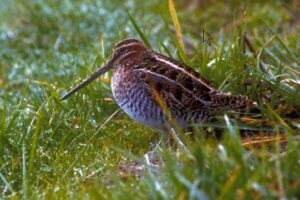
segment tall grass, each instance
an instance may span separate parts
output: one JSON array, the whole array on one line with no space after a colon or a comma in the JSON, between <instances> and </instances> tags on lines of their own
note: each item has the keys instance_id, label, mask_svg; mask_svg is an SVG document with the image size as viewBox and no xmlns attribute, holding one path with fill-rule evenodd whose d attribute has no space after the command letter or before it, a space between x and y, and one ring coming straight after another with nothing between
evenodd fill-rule
<instances>
[{"instance_id":1,"label":"tall grass","mask_svg":"<svg viewBox=\"0 0 300 200\"><path fill-rule=\"evenodd\" d=\"M194 1L170 1L173 5L156 0L145 2L131 0L127 2L90 0L86 1L48 0L13 1L1 0L0 6L0 198L17 199L148 199L261 199L296 198L300 197L299 105L300 100L299 71L300 56L299 21L296 17L299 13L299 4L274 1L263 3L238 2L234 1L198 3ZM65 102L60 102L60 96L103 64L108 58L113 44L126 37L139 38L159 52L184 61L224 91L247 95L258 103L257 109L241 114L220 115L216 121L194 127L195 139L181 133L181 138L188 149L180 149L177 154L165 148L157 151L164 161L159 168L148 165L139 178L129 175L119 176L119 166L136 161L144 163L143 155L154 147L160 138L159 134L133 121L120 111L112 99L109 85L110 73L81 91ZM243 135L251 134L251 129L260 135L286 136L285 146L276 141L266 145L258 139L255 147L243 145ZM216 139L218 134L223 135L222 139ZM246 45L245 34L250 43Z\"/></svg>"}]
</instances>

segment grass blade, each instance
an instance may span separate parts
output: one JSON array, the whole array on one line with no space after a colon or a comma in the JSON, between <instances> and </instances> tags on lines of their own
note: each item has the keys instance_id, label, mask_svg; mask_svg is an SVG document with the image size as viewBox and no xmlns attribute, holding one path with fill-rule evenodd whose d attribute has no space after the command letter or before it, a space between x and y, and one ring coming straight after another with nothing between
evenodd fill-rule
<instances>
[{"instance_id":1,"label":"grass blade","mask_svg":"<svg viewBox=\"0 0 300 200\"><path fill-rule=\"evenodd\" d=\"M170 14L172 19L173 25L174 25L177 38L180 48L184 51L184 48L183 37L179 21L177 15L176 9L175 8L174 1L172 0L168 0L168 5Z\"/></svg>"},{"instance_id":2,"label":"grass blade","mask_svg":"<svg viewBox=\"0 0 300 200\"><path fill-rule=\"evenodd\" d=\"M23 178L22 182L23 186L22 190L23 194L23 199L29 199L27 198L28 196L28 186L27 173L27 169L26 154L26 150L25 141L23 141L22 148L22 180Z\"/></svg>"},{"instance_id":3,"label":"grass blade","mask_svg":"<svg viewBox=\"0 0 300 200\"><path fill-rule=\"evenodd\" d=\"M151 46L148 40L137 24L133 17L132 17L128 11L127 12L129 19L133 26L135 30L144 43L149 47L151 47Z\"/></svg>"},{"instance_id":4,"label":"grass blade","mask_svg":"<svg viewBox=\"0 0 300 200\"><path fill-rule=\"evenodd\" d=\"M300 65L300 61L292 50L288 47L287 46L281 39L278 35L265 21L261 19L261 20L268 30L273 34L274 34L275 37L281 45L293 59L298 65Z\"/></svg>"},{"instance_id":5,"label":"grass blade","mask_svg":"<svg viewBox=\"0 0 300 200\"><path fill-rule=\"evenodd\" d=\"M0 178L6 186L11 193L14 193L14 191L12 187L1 172L0 173Z\"/></svg>"}]
</instances>

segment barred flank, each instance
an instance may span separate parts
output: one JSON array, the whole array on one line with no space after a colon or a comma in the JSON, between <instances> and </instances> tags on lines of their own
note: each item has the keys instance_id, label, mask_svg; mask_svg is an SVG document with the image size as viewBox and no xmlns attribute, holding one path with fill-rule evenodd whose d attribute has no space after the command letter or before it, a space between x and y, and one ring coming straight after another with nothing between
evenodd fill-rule
<instances>
[{"instance_id":1,"label":"barred flank","mask_svg":"<svg viewBox=\"0 0 300 200\"><path fill-rule=\"evenodd\" d=\"M247 96L237 95L231 95L224 93L220 93L222 94L215 95L213 98L214 105L211 107L217 111L225 111L231 109L237 109L244 108L248 106L252 106L253 105L253 101L248 99L248 97Z\"/></svg>"}]
</instances>

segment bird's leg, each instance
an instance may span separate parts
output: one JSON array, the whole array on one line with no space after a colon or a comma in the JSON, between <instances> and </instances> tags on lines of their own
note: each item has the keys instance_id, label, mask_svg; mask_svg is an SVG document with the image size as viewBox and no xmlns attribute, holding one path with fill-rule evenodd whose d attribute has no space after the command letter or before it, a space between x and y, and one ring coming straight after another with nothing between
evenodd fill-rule
<instances>
[{"instance_id":1,"label":"bird's leg","mask_svg":"<svg viewBox=\"0 0 300 200\"><path fill-rule=\"evenodd\" d=\"M151 145L152 149L155 151L160 148L161 144L164 142L164 137L163 134L157 142L157 139L152 140Z\"/></svg>"},{"instance_id":2,"label":"bird's leg","mask_svg":"<svg viewBox=\"0 0 300 200\"><path fill-rule=\"evenodd\" d=\"M166 148L173 149L174 149L176 145L173 137L171 131L171 129L167 129L167 130L163 132L163 141L164 141L166 146L168 147Z\"/></svg>"},{"instance_id":3,"label":"bird's leg","mask_svg":"<svg viewBox=\"0 0 300 200\"><path fill-rule=\"evenodd\" d=\"M185 151L185 155L186 155L190 158L194 160L195 160L194 156L193 155L187 147L180 138L177 133L175 129L173 128L169 129L171 130L171 134L173 138L173 139L177 145L178 148L175 150L180 150L179 149L183 150L184 153ZM179 151L175 151L177 152Z\"/></svg>"},{"instance_id":4,"label":"bird's leg","mask_svg":"<svg viewBox=\"0 0 300 200\"><path fill-rule=\"evenodd\" d=\"M190 151L180 138L178 135L177 131L180 131L173 128L169 128L162 132L162 137L160 141L157 144L154 151L156 151L156 149L160 148L162 141L171 152L177 153L179 149L183 150L185 152L185 156L186 155L192 159L194 159L194 157Z\"/></svg>"},{"instance_id":5,"label":"bird's leg","mask_svg":"<svg viewBox=\"0 0 300 200\"><path fill-rule=\"evenodd\" d=\"M165 131L163 135L166 146L171 150L178 150L176 149L181 148L186 149L186 147L182 141L179 135L178 136L178 132L182 132L180 131L182 130L173 128L168 128L167 131Z\"/></svg>"},{"instance_id":6,"label":"bird's leg","mask_svg":"<svg viewBox=\"0 0 300 200\"><path fill-rule=\"evenodd\" d=\"M185 131L185 135L191 136L190 137L192 141L196 141L196 135L192 127L188 127Z\"/></svg>"}]
</instances>

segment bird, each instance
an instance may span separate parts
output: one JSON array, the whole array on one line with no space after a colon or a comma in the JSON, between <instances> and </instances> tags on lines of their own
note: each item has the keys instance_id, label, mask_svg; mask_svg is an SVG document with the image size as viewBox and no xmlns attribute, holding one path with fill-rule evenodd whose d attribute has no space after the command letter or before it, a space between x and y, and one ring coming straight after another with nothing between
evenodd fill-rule
<instances>
[{"instance_id":1,"label":"bird","mask_svg":"<svg viewBox=\"0 0 300 200\"><path fill-rule=\"evenodd\" d=\"M189 127L194 124L198 124L207 120L216 115L221 114L227 111L243 108L252 104L246 95L233 95L221 91L215 88L212 84L193 69L184 63L175 59L166 56L155 51L148 47L142 42L136 39L129 38L119 41L113 48L112 53L109 59L103 67L99 69L92 75L62 97L61 100L65 100L76 92L90 83L109 70L113 70L111 85L112 94L119 107L131 118L151 128L162 132L166 132L171 128L177 128L184 129Z\"/></svg>"}]
</instances>

